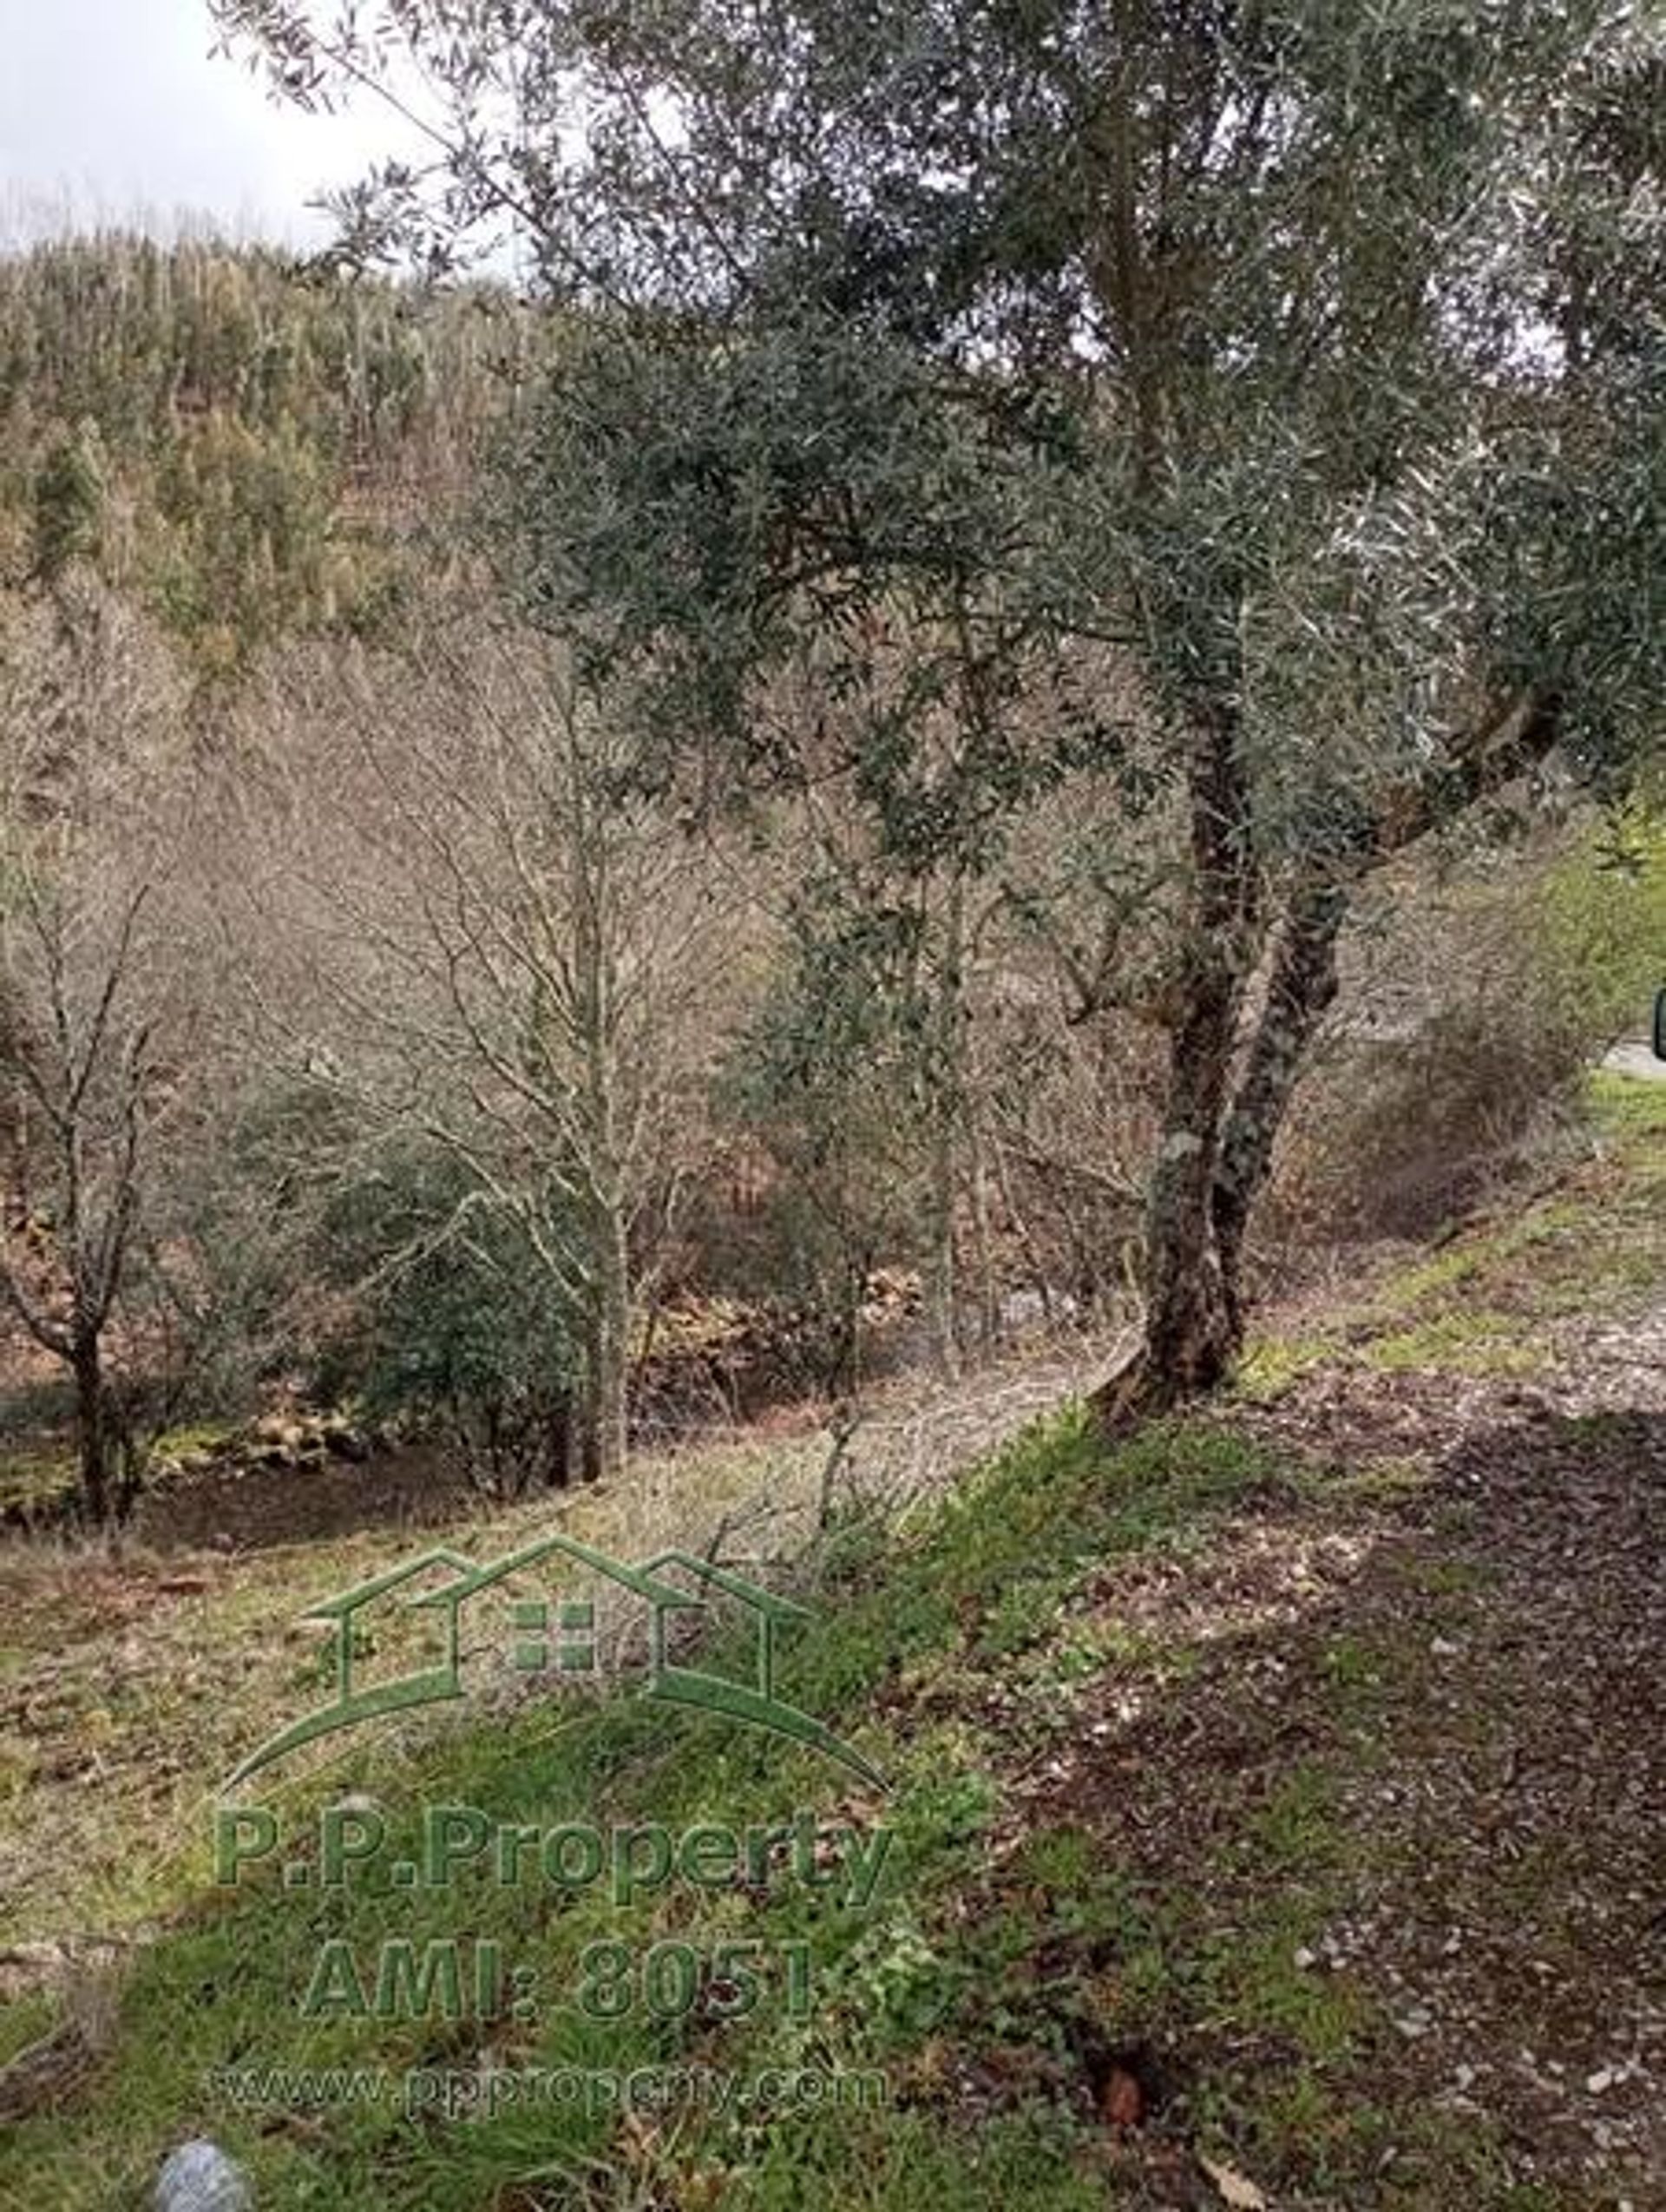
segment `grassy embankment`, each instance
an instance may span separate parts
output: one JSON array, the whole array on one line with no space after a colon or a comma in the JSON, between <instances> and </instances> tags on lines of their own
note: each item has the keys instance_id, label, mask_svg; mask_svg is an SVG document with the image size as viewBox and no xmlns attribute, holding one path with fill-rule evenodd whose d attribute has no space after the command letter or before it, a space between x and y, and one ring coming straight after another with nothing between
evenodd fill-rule
<instances>
[{"instance_id":1,"label":"grassy embankment","mask_svg":"<svg viewBox=\"0 0 1666 2212\"><path fill-rule=\"evenodd\" d=\"M1254 1432L1256 1412L1324 1366L1508 1378L1550 1368L1564 1323L1641 1298L1666 1276L1666 1089L1598 1080L1592 1152L1524 1204L1465 1229L1350 1312L1251 1352L1239 1401L1106 1449L1071 1412L1029 1430L936 1511L896 1530L852 1522L829 1548L782 1670L782 1692L840 1730L891 1778L889 1798L770 1738L629 1699L596 1709L533 1704L483 1725L441 1727L331 1776L372 1795L389 1822L390 1848L371 1874L331 1892L262 1877L216 1891L198 1857L161 1854L137 1891L167 1922L109 1990L27 1996L0 2018L0 2059L34 2043L78 2007L91 2049L51 2105L17 2124L0 2151L0 2202L57 2209L138 2205L169 2143L204 2130L247 2162L263 2207L525 2212L545 2204L1061 2208L1210 2201L1194 2150L1254 2174L1276 2201L1437 2208L1461 2202L1532 2212L1613 2201L1523 2185L1486 2113L1438 2110L1395 2075L1399 2042L1382 1994L1361 1978L1309 1970L1346 1899L1394 1881L1394 1840L1357 1815L1357 1788L1390 1756L1393 1713L1416 1700L1427 1659L1382 1622L1324 1638L1305 1683L1305 1737L1248 1793L1215 1770L1170 1776L1177 1840L1170 1870L1120 1854L1096 1805L1137 1787L1119 1718L1182 1700L1208 1661L1206 1627L1177 1636L1129 1624L1105 1594L1123 1565L1190 1577L1235 1527L1318 1513L1335 1540L1369 1546L1379 1493L1416 1486L1425 1470L1399 1461L1370 1477ZM444 1893L395 1887L387 1865L416 1851L423 1806L475 1805L502 1822L769 1826L798 1808L893 1838L876 1894L861 1909L798 1884L653 1890L625 1906L465 1869ZM397 2101L311 2104L304 2086L259 2112L209 2085L213 2069L580 2067L616 2072L663 2064L883 2071L887 2103L777 2116L508 2107L489 2118L405 2120ZM340 1936L368 1964L384 1939L496 1940L537 1987L528 2020L305 2018L298 2005L323 1942ZM587 1945L685 1943L701 1958L744 1940L763 1944L767 1999L745 2020L718 2021L711 1989L687 2018L588 2018L574 2001ZM65 1893L85 1900L77 1851L108 1854L101 1896L121 1894L120 1861L147 1857L137 1797L42 1794L36 1778L13 1801L35 1823L59 1820ZM208 1702L246 1637L274 1617L274 1586L227 1591L195 1624ZM291 1610L344 1579L344 1548L282 1564ZM814 2013L789 2018L778 1964L800 1943L813 1959ZM1466 1577L1422 1560L1422 1598L1462 1606ZM1077 1772L1089 1743L1099 1797ZM159 1731L179 1757L180 1712Z\"/></svg>"}]
</instances>

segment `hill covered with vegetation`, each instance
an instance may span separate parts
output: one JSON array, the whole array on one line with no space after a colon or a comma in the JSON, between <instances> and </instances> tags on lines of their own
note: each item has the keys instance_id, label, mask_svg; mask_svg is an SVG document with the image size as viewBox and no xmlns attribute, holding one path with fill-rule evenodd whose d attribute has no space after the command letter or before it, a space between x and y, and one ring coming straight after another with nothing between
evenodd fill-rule
<instances>
[{"instance_id":1,"label":"hill covered with vegetation","mask_svg":"<svg viewBox=\"0 0 1666 2212\"><path fill-rule=\"evenodd\" d=\"M953 1369L1024 1316L1109 1318L1140 1298L1146 1178L1176 1028L1185 834L1157 699L1097 647L1082 674L1013 665L994 720L952 672L961 645L898 579L869 591L850 664L783 661L768 678L751 794L721 797L712 733L672 763L645 684L681 683L669 643L633 676L626 599L662 555L674 599L700 477L675 450L712 358L686 357L626 440L594 411L600 326L541 313L485 285L417 286L248 250L108 236L49 243L0 265L0 620L12 843L10 1231L16 1292L9 1503L26 1515L62 1493L73 1428L107 1509L262 1413L345 1404L348 1426L403 1418L449 1438L479 1481L509 1487L616 1460L629 1434L796 1392L847 1392L895 1340ZM1490 814L1396 795L1321 944L1264 933L1237 1024L1278 1120L1295 1094L1276 1031L1298 982L1323 1047L1281 1143L1264 1269L1400 1217L1417 1230L1463 1198L1643 1005L1661 900L1660 834L1644 801L1597 819L1505 746L1486 765ZM538 470L566 480L575 540L561 581L538 582L548 521L517 504ZM765 459L725 449L719 426L703 467L722 511ZM555 606L620 530L616 600ZM1352 1175L1361 1144L1380 1160L1374 1197Z\"/></svg>"},{"instance_id":2,"label":"hill covered with vegetation","mask_svg":"<svg viewBox=\"0 0 1666 2212\"><path fill-rule=\"evenodd\" d=\"M527 374L532 326L510 298L488 288L435 295L391 283L350 283L262 247L174 244L112 234L63 240L0 261L0 587L50 587L78 558L151 612L204 675L244 671L260 648L299 634L386 631L407 581L401 544L444 523L459 496L480 437Z\"/></svg>"}]
</instances>

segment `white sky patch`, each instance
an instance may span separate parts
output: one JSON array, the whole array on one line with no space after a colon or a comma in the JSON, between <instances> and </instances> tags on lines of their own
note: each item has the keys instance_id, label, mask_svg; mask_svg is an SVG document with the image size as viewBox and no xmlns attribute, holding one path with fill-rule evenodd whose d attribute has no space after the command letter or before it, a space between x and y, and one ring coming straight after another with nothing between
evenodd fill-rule
<instances>
[{"instance_id":1,"label":"white sky patch","mask_svg":"<svg viewBox=\"0 0 1666 2212\"><path fill-rule=\"evenodd\" d=\"M408 128L368 105L329 116L272 105L263 82L242 64L214 56L216 32L204 0L0 0L0 246L72 227L113 224L163 233L209 230L304 246L323 242L329 226L306 206L322 188L350 181L380 157L416 151Z\"/></svg>"}]
</instances>

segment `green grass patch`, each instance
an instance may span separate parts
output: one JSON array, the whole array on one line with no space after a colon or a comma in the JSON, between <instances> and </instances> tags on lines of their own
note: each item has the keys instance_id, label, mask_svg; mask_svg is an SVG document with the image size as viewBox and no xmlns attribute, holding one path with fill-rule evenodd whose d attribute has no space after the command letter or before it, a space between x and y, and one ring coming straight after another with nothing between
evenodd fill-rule
<instances>
[{"instance_id":1,"label":"green grass patch","mask_svg":"<svg viewBox=\"0 0 1666 2212\"><path fill-rule=\"evenodd\" d=\"M1494 1218L1459 1228L1441 1249L1388 1277L1354 1321L1371 1337L1365 1356L1387 1368L1428 1367L1477 1374L1532 1373L1543 1358L1525 1332L1534 1323L1615 1309L1666 1276L1666 1086L1601 1070L1587 1078L1585 1157L1569 1166L1554 1191Z\"/></svg>"},{"instance_id":2,"label":"green grass patch","mask_svg":"<svg viewBox=\"0 0 1666 2212\"><path fill-rule=\"evenodd\" d=\"M192 1454L212 1454L231 1445L240 1434L237 1424L226 1421L200 1421L168 1428L155 1438L152 1449L152 1459L175 1459Z\"/></svg>"},{"instance_id":3,"label":"green grass patch","mask_svg":"<svg viewBox=\"0 0 1666 2212\"><path fill-rule=\"evenodd\" d=\"M1377 1338L1365 1348L1363 1355L1371 1365L1387 1373L1424 1369L1473 1375L1526 1375L1542 1371L1547 1362L1546 1349L1532 1339L1516 1316L1482 1310L1444 1313Z\"/></svg>"},{"instance_id":4,"label":"green grass patch","mask_svg":"<svg viewBox=\"0 0 1666 2212\"><path fill-rule=\"evenodd\" d=\"M1336 1355L1336 1340L1324 1336L1287 1337L1270 1336L1251 1339L1233 1375L1234 1394L1251 1403L1269 1404L1282 1397L1300 1377Z\"/></svg>"},{"instance_id":5,"label":"green grass patch","mask_svg":"<svg viewBox=\"0 0 1666 2212\"><path fill-rule=\"evenodd\" d=\"M56 1504L75 1492L78 1478L75 1459L61 1450L16 1450L0 1455L0 1513L15 1511L34 1515Z\"/></svg>"},{"instance_id":6,"label":"green grass patch","mask_svg":"<svg viewBox=\"0 0 1666 2212\"><path fill-rule=\"evenodd\" d=\"M975 2128L948 2128L935 2111L902 2110L875 2117L840 2114L798 2122L767 2139L755 2164L741 2174L717 2163L705 2169L725 2195L712 2200L753 2212L797 2212L824 2205L874 2212L995 2212L1020 2204L1040 2212L1104 2212L1106 2182L1090 2137L1056 2110L1036 2107L981 2118Z\"/></svg>"},{"instance_id":7,"label":"green grass patch","mask_svg":"<svg viewBox=\"0 0 1666 2212\"><path fill-rule=\"evenodd\" d=\"M1609 1070L1596 1070L1589 1080L1588 1098L1591 1117L1597 1128L1612 1140L1644 1146L1666 1143L1666 1082L1644 1080ZM1666 1158L1655 1162L1660 1171L1666 1173Z\"/></svg>"},{"instance_id":8,"label":"green grass patch","mask_svg":"<svg viewBox=\"0 0 1666 2212\"><path fill-rule=\"evenodd\" d=\"M805 1753L713 1716L676 1716L639 1699L525 1710L409 1738L398 1757L350 1760L335 1783L368 1790L385 1812L389 1844L374 1872L339 1891L288 1887L261 1871L237 1891L200 1890L168 1932L138 1955L121 1990L115 2044L94 2099L22 2122L0 2151L0 2194L75 2212L141 2197L172 2139L208 2131L249 2166L262 2207L405 2212L580 2200L636 2138L605 2113L511 2110L460 2125L411 2124L395 2106L331 2104L298 2112L243 2110L224 2087L224 2068L474 2067L488 2045L502 2064L633 2069L672 2061L747 2069L913 2063L987 1983L987 1931L970 1941L955 1905L983 1869L1000 1799L978 1723L954 1712L888 1721L882 1697L905 1681L924 1690L960 1667L994 1670L1055 1631L1062 1600L1108 1556L1183 1540L1279 1473L1262 1449L1206 1421L1160 1424L1109 1453L1080 1414L1029 1431L908 1539L876 1545L871 1529L849 1528L832 1543L811 1621L781 1660L781 1689L863 1748L896 1784L884 1805ZM754 1897L732 1889L646 1894L624 1908L585 1894L570 1903L464 1868L448 1894L397 1887L385 1869L419 1851L419 1808L434 1802L481 1807L502 1821L749 1825L801 1806L894 1832L882 1882L865 1910L799 1884ZM904 2112L701 2121L685 2137L684 2168L721 2175L725 2204L993 2202L1011 2189L1059 2207L1097 2202L1070 2162L1069 2130L1042 2108L961 2134ZM636 2007L617 2018L589 2018L576 2002L592 1944L686 1944L704 1959L738 1940L808 1948L818 2007L806 2022L773 2012L726 2025ZM368 1979L385 1941L498 1943L541 1992L536 2019L307 2018L300 2005L325 1941L344 1940ZM1100 1911L1125 1917L1125 1900L1077 1890L1061 1844L1060 1910L1073 1926Z\"/></svg>"}]
</instances>

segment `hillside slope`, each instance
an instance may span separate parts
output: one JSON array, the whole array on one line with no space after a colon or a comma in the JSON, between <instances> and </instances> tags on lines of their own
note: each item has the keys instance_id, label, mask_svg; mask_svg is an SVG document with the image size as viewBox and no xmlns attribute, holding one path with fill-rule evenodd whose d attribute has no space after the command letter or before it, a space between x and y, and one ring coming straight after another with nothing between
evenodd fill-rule
<instances>
[{"instance_id":1,"label":"hillside slope","mask_svg":"<svg viewBox=\"0 0 1666 2212\"><path fill-rule=\"evenodd\" d=\"M114 233L47 244L0 261L0 592L49 587L78 560L152 614L207 677L236 675L264 645L308 633L374 633L397 613L409 581L409 543L456 500L476 441L515 388L535 333L508 298L486 288L435 296L390 283L343 281L267 249L154 242Z\"/></svg>"},{"instance_id":2,"label":"hillside slope","mask_svg":"<svg viewBox=\"0 0 1666 2212\"><path fill-rule=\"evenodd\" d=\"M1024 1431L941 1507L889 1523L853 1515L792 1587L815 1611L782 1660L791 1696L886 1774L889 1795L720 1718L657 1715L643 1702L509 1704L486 1725L418 1730L333 1776L386 1822L389 1853L336 1889L257 1877L190 1900L121 1974L23 1996L7 2019L0 2203L136 2207L170 2143L207 2131L249 2165L263 2209L839 2207L1376 2207L1579 2212L1656 2201L1659 2017L1649 1995L1650 1723L1666 1435L1666 1091L1604 1077L1583 1156L1345 1308L1300 1314L1256 1349L1233 1399L1109 1448L1069 1409ZM482 1808L510 1825L760 1828L777 1839L755 1867L709 1885L643 1881L631 1900L499 1880L482 1860L435 1891L390 1876L396 1852L419 1853L423 1805ZM305 2017L298 2006L321 1943L498 1942L537 1996L497 2017ZM633 2002L585 2009L600 1943ZM857 1841L884 1832L870 1894L847 1877ZM685 2005L653 1979L693 1959ZM756 1971L764 1998L738 2018L731 1992ZM807 1859L795 1863L794 1808L811 1823Z\"/></svg>"}]
</instances>

